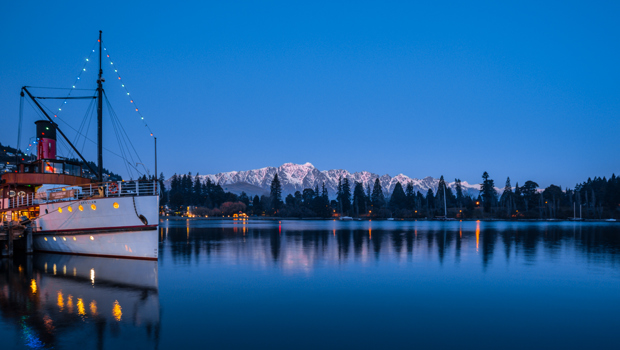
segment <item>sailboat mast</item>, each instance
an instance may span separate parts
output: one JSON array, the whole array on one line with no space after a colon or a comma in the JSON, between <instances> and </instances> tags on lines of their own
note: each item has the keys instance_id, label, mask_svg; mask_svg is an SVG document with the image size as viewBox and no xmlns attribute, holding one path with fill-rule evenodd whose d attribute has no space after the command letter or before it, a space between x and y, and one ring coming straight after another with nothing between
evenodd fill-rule
<instances>
[{"instance_id":1,"label":"sailboat mast","mask_svg":"<svg viewBox=\"0 0 620 350\"><path fill-rule=\"evenodd\" d=\"M99 34L99 71L97 83L98 85L97 89L98 99L97 117L98 129L98 174L97 174L99 182L103 182L103 171L102 148L103 150L102 141L102 97L103 93L102 82L103 82L102 75L102 32L100 29Z\"/></svg>"}]
</instances>

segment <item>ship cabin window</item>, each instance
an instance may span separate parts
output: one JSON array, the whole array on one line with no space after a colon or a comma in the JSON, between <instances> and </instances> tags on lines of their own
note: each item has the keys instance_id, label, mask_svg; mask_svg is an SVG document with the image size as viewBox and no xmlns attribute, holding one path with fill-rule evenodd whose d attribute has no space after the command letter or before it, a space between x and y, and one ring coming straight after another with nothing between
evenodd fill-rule
<instances>
[{"instance_id":1,"label":"ship cabin window","mask_svg":"<svg viewBox=\"0 0 620 350\"><path fill-rule=\"evenodd\" d=\"M44 164L44 173L48 173L61 174L63 173L63 163L59 162L45 161Z\"/></svg>"},{"instance_id":2,"label":"ship cabin window","mask_svg":"<svg viewBox=\"0 0 620 350\"><path fill-rule=\"evenodd\" d=\"M35 164L25 164L23 170L24 173L39 173L39 164L37 163Z\"/></svg>"},{"instance_id":3,"label":"ship cabin window","mask_svg":"<svg viewBox=\"0 0 620 350\"><path fill-rule=\"evenodd\" d=\"M64 165L64 174L69 175L76 176L80 176L81 174L81 166L72 164L66 163Z\"/></svg>"}]
</instances>

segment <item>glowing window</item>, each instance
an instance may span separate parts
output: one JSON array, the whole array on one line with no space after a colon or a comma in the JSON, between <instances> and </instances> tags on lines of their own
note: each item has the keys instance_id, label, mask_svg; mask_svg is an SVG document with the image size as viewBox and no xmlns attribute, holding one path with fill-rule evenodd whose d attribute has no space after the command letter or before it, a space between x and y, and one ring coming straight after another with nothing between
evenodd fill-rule
<instances>
[{"instance_id":1,"label":"glowing window","mask_svg":"<svg viewBox=\"0 0 620 350\"><path fill-rule=\"evenodd\" d=\"M94 237L92 236L90 236L90 240L94 240Z\"/></svg>"},{"instance_id":2,"label":"glowing window","mask_svg":"<svg viewBox=\"0 0 620 350\"><path fill-rule=\"evenodd\" d=\"M73 240L76 241L76 237L73 237Z\"/></svg>"},{"instance_id":3,"label":"glowing window","mask_svg":"<svg viewBox=\"0 0 620 350\"><path fill-rule=\"evenodd\" d=\"M61 213L63 212L63 209L62 208L58 208L58 212Z\"/></svg>"},{"instance_id":4,"label":"glowing window","mask_svg":"<svg viewBox=\"0 0 620 350\"><path fill-rule=\"evenodd\" d=\"M47 241L47 237L44 237L44 240Z\"/></svg>"},{"instance_id":5,"label":"glowing window","mask_svg":"<svg viewBox=\"0 0 620 350\"><path fill-rule=\"evenodd\" d=\"M117 209L119 208L119 204L116 202L114 202L113 205L114 208Z\"/></svg>"},{"instance_id":6,"label":"glowing window","mask_svg":"<svg viewBox=\"0 0 620 350\"><path fill-rule=\"evenodd\" d=\"M94 204L92 204L91 207L92 210L96 210L96 205Z\"/></svg>"},{"instance_id":7,"label":"glowing window","mask_svg":"<svg viewBox=\"0 0 620 350\"><path fill-rule=\"evenodd\" d=\"M53 240L56 241L56 237L53 237Z\"/></svg>"},{"instance_id":8,"label":"glowing window","mask_svg":"<svg viewBox=\"0 0 620 350\"><path fill-rule=\"evenodd\" d=\"M72 212L73 210L71 206L67 206L69 207L67 208L69 212Z\"/></svg>"},{"instance_id":9,"label":"glowing window","mask_svg":"<svg viewBox=\"0 0 620 350\"><path fill-rule=\"evenodd\" d=\"M66 237L63 237L63 241L66 241Z\"/></svg>"},{"instance_id":10,"label":"glowing window","mask_svg":"<svg viewBox=\"0 0 620 350\"><path fill-rule=\"evenodd\" d=\"M83 211L84 209L82 205L79 205L78 208L80 211Z\"/></svg>"}]
</instances>

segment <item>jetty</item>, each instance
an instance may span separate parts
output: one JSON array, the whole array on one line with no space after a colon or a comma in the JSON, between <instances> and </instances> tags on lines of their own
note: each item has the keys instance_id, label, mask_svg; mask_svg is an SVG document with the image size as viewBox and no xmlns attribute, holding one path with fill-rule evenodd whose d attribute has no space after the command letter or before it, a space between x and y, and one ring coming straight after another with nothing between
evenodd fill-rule
<instances>
[{"instance_id":1,"label":"jetty","mask_svg":"<svg viewBox=\"0 0 620 350\"><path fill-rule=\"evenodd\" d=\"M33 250L33 246L32 229L30 220L23 220L19 222L11 221L5 221L1 227L0 225L0 257L12 257L17 244L18 250L22 250L27 254L32 254Z\"/></svg>"}]
</instances>

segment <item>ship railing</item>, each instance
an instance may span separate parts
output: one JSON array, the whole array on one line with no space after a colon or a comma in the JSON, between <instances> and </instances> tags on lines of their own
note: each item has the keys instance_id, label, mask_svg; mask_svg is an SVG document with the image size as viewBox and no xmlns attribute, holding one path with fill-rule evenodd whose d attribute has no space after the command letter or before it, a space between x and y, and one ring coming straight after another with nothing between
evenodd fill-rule
<instances>
[{"instance_id":1,"label":"ship railing","mask_svg":"<svg viewBox=\"0 0 620 350\"><path fill-rule=\"evenodd\" d=\"M68 186L49 190L34 198L34 203L37 204L85 199L115 197L140 196L148 196L159 195L159 190L158 181L131 180L133 181L118 181L75 186Z\"/></svg>"},{"instance_id":2,"label":"ship railing","mask_svg":"<svg viewBox=\"0 0 620 350\"><path fill-rule=\"evenodd\" d=\"M8 199L8 204L7 209L15 208L32 206L35 205L36 200L35 197L35 193L23 193L25 194L18 193L17 195L13 197Z\"/></svg>"}]
</instances>

